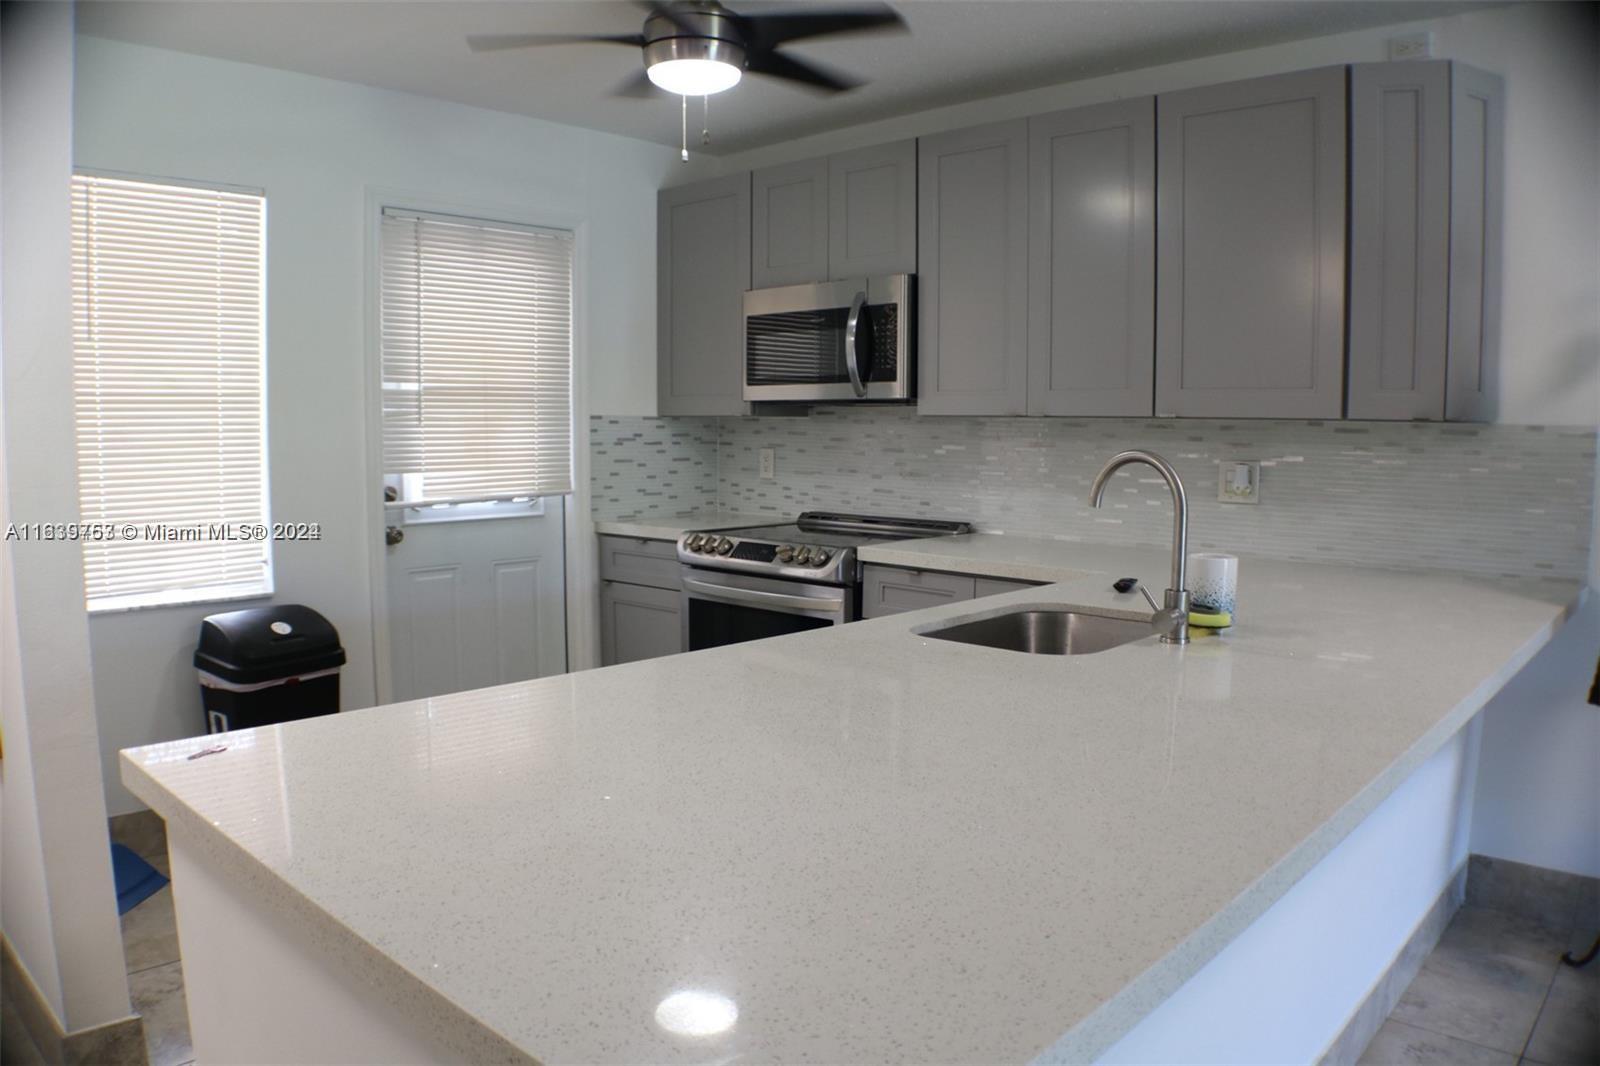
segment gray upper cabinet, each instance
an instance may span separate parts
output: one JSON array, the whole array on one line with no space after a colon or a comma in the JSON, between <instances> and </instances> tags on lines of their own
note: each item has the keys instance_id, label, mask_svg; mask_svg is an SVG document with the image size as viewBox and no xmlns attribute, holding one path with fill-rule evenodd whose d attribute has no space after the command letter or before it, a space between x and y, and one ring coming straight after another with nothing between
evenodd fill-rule
<instances>
[{"instance_id":1,"label":"gray upper cabinet","mask_svg":"<svg viewBox=\"0 0 1600 1066\"><path fill-rule=\"evenodd\" d=\"M1352 67L1350 95L1350 238L1348 416L1357 419L1442 419L1444 415L1448 307L1450 106L1448 64L1443 62L1366 63Z\"/></svg>"},{"instance_id":2,"label":"gray upper cabinet","mask_svg":"<svg viewBox=\"0 0 1600 1066\"><path fill-rule=\"evenodd\" d=\"M1351 169L1348 418L1490 420L1497 339L1501 86L1498 78L1446 61L1358 64L1351 69L1350 165Z\"/></svg>"},{"instance_id":3,"label":"gray upper cabinet","mask_svg":"<svg viewBox=\"0 0 1600 1066\"><path fill-rule=\"evenodd\" d=\"M1155 98L1145 97L1036 117L1029 120L1029 207L1031 242L1029 255L1028 414L1041 415L1150 416L1153 412L1155 258Z\"/></svg>"},{"instance_id":4,"label":"gray upper cabinet","mask_svg":"<svg viewBox=\"0 0 1600 1066\"><path fill-rule=\"evenodd\" d=\"M1337 66L1191 90L1158 96L1157 381L1155 412L1157 416L1339 418L1344 402L1346 68Z\"/></svg>"},{"instance_id":5,"label":"gray upper cabinet","mask_svg":"<svg viewBox=\"0 0 1600 1066\"><path fill-rule=\"evenodd\" d=\"M751 286L757 288L814 282L827 279L829 263L829 164L825 158L755 170L751 176L752 248Z\"/></svg>"},{"instance_id":6,"label":"gray upper cabinet","mask_svg":"<svg viewBox=\"0 0 1600 1066\"><path fill-rule=\"evenodd\" d=\"M833 155L827 159L828 226L827 243L828 277L834 280L888 274L911 273L917 269L917 145L914 139Z\"/></svg>"},{"instance_id":7,"label":"gray upper cabinet","mask_svg":"<svg viewBox=\"0 0 1600 1066\"><path fill-rule=\"evenodd\" d=\"M1028 268L1028 122L1014 120L922 138L919 144L918 218L919 332L918 413L934 415L1009 415L1026 413Z\"/></svg>"},{"instance_id":8,"label":"gray upper cabinet","mask_svg":"<svg viewBox=\"0 0 1600 1066\"><path fill-rule=\"evenodd\" d=\"M1495 418L1499 356L1503 182L1503 82L1499 77L1459 64L1451 64L1452 135L1450 192L1451 214L1449 321L1446 417L1453 420L1491 421Z\"/></svg>"},{"instance_id":9,"label":"gray upper cabinet","mask_svg":"<svg viewBox=\"0 0 1600 1066\"><path fill-rule=\"evenodd\" d=\"M719 415L744 413L740 364L743 323L743 292L750 287L751 250L750 174L743 174L662 190L658 195L658 412L663 415Z\"/></svg>"}]
</instances>

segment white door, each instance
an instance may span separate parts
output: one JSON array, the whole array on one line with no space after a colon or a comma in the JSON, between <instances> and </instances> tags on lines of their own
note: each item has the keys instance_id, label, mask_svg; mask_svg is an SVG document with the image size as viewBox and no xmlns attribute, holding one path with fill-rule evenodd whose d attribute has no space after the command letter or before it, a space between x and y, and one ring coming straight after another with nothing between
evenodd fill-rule
<instances>
[{"instance_id":1,"label":"white door","mask_svg":"<svg viewBox=\"0 0 1600 1066\"><path fill-rule=\"evenodd\" d=\"M404 537L386 548L390 676L393 700L409 700L557 674L566 670L563 516L564 497L548 497L534 504L460 505L448 511L512 510L516 516L437 519L423 511L390 512L389 519Z\"/></svg>"},{"instance_id":2,"label":"white door","mask_svg":"<svg viewBox=\"0 0 1600 1066\"><path fill-rule=\"evenodd\" d=\"M571 327L574 235L569 231L383 207L374 233L379 271L373 371L380 396L372 438L385 501L384 571L379 632L386 628L388 699L410 700L558 674L566 671L564 505L572 486Z\"/></svg>"}]
</instances>

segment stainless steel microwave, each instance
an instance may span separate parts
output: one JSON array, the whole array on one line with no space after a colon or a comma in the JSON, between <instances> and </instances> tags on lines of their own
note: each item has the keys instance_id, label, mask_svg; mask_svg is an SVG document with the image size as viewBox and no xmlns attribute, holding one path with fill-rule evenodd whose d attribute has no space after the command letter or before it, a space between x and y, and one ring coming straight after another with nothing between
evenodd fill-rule
<instances>
[{"instance_id":1,"label":"stainless steel microwave","mask_svg":"<svg viewBox=\"0 0 1600 1066\"><path fill-rule=\"evenodd\" d=\"M756 402L862 402L908 401L914 398L914 275L900 274L858 279L751 290L744 294L744 400Z\"/></svg>"}]
</instances>

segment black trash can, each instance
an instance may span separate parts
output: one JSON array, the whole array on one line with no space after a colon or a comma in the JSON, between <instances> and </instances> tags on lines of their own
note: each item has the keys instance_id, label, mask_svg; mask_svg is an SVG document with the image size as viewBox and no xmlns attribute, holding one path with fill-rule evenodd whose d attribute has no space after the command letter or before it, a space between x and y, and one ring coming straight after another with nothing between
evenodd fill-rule
<instances>
[{"instance_id":1,"label":"black trash can","mask_svg":"<svg viewBox=\"0 0 1600 1066\"><path fill-rule=\"evenodd\" d=\"M303 605L284 604L211 615L202 620L199 645L194 654L208 730L210 734L301 719L338 712L340 669L347 659L336 629L321 614Z\"/></svg>"}]
</instances>

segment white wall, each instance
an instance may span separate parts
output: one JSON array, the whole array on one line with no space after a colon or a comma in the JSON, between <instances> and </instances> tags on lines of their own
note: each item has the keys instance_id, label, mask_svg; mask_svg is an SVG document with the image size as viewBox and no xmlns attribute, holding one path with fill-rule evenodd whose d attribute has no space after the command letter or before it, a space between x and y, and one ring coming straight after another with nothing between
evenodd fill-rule
<instances>
[{"instance_id":1,"label":"white wall","mask_svg":"<svg viewBox=\"0 0 1600 1066\"><path fill-rule=\"evenodd\" d=\"M1593 425L1600 420L1600 329L1594 280L1600 276L1600 188L1595 167L1600 143L1596 84L1597 10L1594 4L1528 3L1400 26L1369 29L1128 72L952 106L858 126L721 158L724 173L907 137L1122 98L1326 65L1385 60L1389 37L1425 28L1435 34L1435 56L1461 60L1504 76L1507 89L1501 421L1520 424Z\"/></svg>"},{"instance_id":2,"label":"white wall","mask_svg":"<svg viewBox=\"0 0 1600 1066\"><path fill-rule=\"evenodd\" d=\"M1483 744L1472 838L1473 852L1600 878L1600 710L1585 703L1600 651L1600 594L1591 594L1589 603L1524 670L1507 685L1484 710Z\"/></svg>"},{"instance_id":3,"label":"white wall","mask_svg":"<svg viewBox=\"0 0 1600 1066\"><path fill-rule=\"evenodd\" d=\"M321 522L321 543L279 544L275 554L278 601L307 603L327 615L339 629L351 660L344 673L344 706L363 707L375 701L367 510L376 482L365 468L365 212L369 189L396 190L424 200L579 223L588 260L579 268L589 307L577 325L580 364L594 411L654 410L654 194L676 162L672 149L522 117L285 72L90 38L79 39L74 163L80 167L264 188L268 199L268 370L271 485L274 520ZM200 730L198 695L190 660L199 618L220 608L201 606L98 616L91 622L108 795L113 812L141 806L119 783L115 751ZM578 485L587 486L587 449L579 449Z\"/></svg>"},{"instance_id":4,"label":"white wall","mask_svg":"<svg viewBox=\"0 0 1600 1066\"><path fill-rule=\"evenodd\" d=\"M129 1001L110 865L104 798L93 784L99 771L97 730L82 599L82 554L76 542L16 541L0 549L0 702L6 748L0 775L0 926L66 1032L90 1028L129 1016ZM0 9L0 293L0 521L73 522L77 512L71 405L71 320L69 246L73 10L68 4L8 4Z\"/></svg>"}]
</instances>

